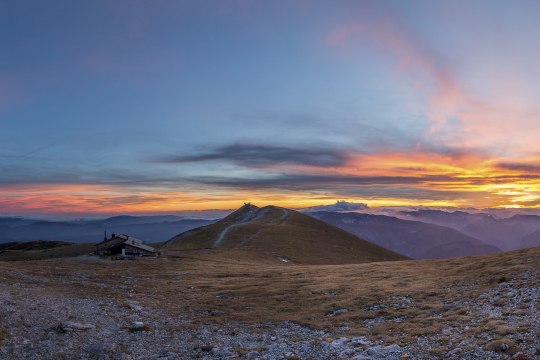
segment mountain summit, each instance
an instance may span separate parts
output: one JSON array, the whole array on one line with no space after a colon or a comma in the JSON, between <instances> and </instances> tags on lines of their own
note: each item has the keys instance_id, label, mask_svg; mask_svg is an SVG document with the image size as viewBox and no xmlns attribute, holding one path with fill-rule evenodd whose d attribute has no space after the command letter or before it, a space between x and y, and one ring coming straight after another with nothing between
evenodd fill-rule
<instances>
[{"instance_id":1,"label":"mountain summit","mask_svg":"<svg viewBox=\"0 0 540 360\"><path fill-rule=\"evenodd\" d=\"M319 220L293 210L274 206L268 206L260 208L251 204L246 204L218 222L182 233L165 243L162 250L169 254L180 253L191 250L211 249L226 256L259 261L290 262L308 264L347 264L406 259L407 258Z\"/></svg>"}]
</instances>

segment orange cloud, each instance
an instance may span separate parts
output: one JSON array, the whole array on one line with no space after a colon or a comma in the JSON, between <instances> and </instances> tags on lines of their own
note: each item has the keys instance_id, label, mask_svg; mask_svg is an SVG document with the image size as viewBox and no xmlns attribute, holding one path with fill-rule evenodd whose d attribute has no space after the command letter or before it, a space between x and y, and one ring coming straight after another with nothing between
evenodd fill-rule
<instances>
[{"instance_id":1,"label":"orange cloud","mask_svg":"<svg viewBox=\"0 0 540 360\"><path fill-rule=\"evenodd\" d=\"M260 204L272 204L289 207L302 207L330 203L338 199L367 202L371 206L410 205L478 207L540 207L540 171L538 158L532 157L516 163L478 153L447 154L421 151L423 149L410 149L406 151L382 150L376 153L348 153L345 163L330 167L289 164L279 164L253 181L243 179L236 184L234 178L229 181L202 182L192 187L171 184L158 186L142 185L52 184L0 185L0 209L3 214L79 214L172 213L183 210L224 209L233 209L248 201Z\"/></svg>"},{"instance_id":2,"label":"orange cloud","mask_svg":"<svg viewBox=\"0 0 540 360\"><path fill-rule=\"evenodd\" d=\"M232 192L228 190L209 190L194 192L182 192L169 190L120 188L115 186L93 185L48 184L46 185L28 185L22 186L14 185L0 187L0 205L1 213L22 215L27 214L114 214L139 213L143 214L158 213L172 213L183 210L232 209L239 207L245 200L257 203L273 204L290 207L303 206L310 206L320 204L321 200L332 201L331 197L308 197L304 194L291 194L286 191L282 192L274 192L251 190L244 190Z\"/></svg>"},{"instance_id":3,"label":"orange cloud","mask_svg":"<svg viewBox=\"0 0 540 360\"><path fill-rule=\"evenodd\" d=\"M332 182L337 176L343 176L343 183L360 188L375 187L380 189L373 194L354 199L368 202L371 206L384 205L423 205L482 207L509 207L526 206L533 207L540 206L540 171L533 159L529 159L529 163L523 164L502 163L501 160L484 154L475 153L445 154L425 152L420 149L412 149L408 151L382 151L370 154L349 154L349 162L343 166L324 169L306 166L288 166L286 171L296 174L317 173L323 182L327 175ZM410 187L417 189L408 193L409 198L398 198L384 194ZM334 198L348 194L337 190L334 194ZM438 192L434 197L430 194L434 191ZM373 183L368 180L373 178Z\"/></svg>"}]
</instances>

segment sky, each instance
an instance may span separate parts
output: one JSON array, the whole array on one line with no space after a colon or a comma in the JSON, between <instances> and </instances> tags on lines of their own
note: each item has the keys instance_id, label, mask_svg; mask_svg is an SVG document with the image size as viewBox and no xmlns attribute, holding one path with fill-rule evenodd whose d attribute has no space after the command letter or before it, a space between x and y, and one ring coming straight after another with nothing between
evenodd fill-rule
<instances>
[{"instance_id":1,"label":"sky","mask_svg":"<svg viewBox=\"0 0 540 360\"><path fill-rule=\"evenodd\" d=\"M170 213L190 209L231 209L247 202L295 207L329 204L338 199L363 202L371 206L540 207L540 29L538 1L444 1L293 1L224 0L220 1L110 0L81 1L63 0L0 1L0 214Z\"/></svg>"}]
</instances>

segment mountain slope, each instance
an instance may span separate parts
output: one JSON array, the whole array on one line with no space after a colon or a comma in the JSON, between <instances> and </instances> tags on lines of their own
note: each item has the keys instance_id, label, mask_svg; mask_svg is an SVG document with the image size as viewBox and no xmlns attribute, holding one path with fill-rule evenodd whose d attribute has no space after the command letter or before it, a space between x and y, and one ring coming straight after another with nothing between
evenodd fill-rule
<instances>
[{"instance_id":1,"label":"mountain slope","mask_svg":"<svg viewBox=\"0 0 540 360\"><path fill-rule=\"evenodd\" d=\"M118 216L110 217L103 220L97 220L98 223L104 223L107 227L128 225L141 224L159 223L166 222L174 222L186 219L179 216L170 215L158 216L160 215L150 216L137 216L122 215Z\"/></svg>"},{"instance_id":2,"label":"mountain slope","mask_svg":"<svg viewBox=\"0 0 540 360\"><path fill-rule=\"evenodd\" d=\"M487 244L495 246L503 250L512 250L527 246L522 243L521 239L530 234L540 229L540 216L534 215L522 215L518 214L508 218L498 218L486 213L470 213L462 211L458 211L450 212L438 210L418 210L414 211L405 211L398 213L397 217L407 220L414 220L453 228L467 235L480 240Z\"/></svg>"},{"instance_id":3,"label":"mountain slope","mask_svg":"<svg viewBox=\"0 0 540 360\"><path fill-rule=\"evenodd\" d=\"M504 219L483 219L469 224L460 230L464 233L482 240L483 241L494 245L504 250L513 250L523 247L521 239L531 234L540 229L540 216L532 215L515 215L510 218Z\"/></svg>"},{"instance_id":4,"label":"mountain slope","mask_svg":"<svg viewBox=\"0 0 540 360\"><path fill-rule=\"evenodd\" d=\"M420 259L431 258L444 258L477 255L499 252L500 250L496 247L488 245L479 240L466 235L454 229L437 225L416 221L410 221L388 216L354 213L316 212L311 215L325 222L345 230L379 245L412 258Z\"/></svg>"},{"instance_id":5,"label":"mountain slope","mask_svg":"<svg viewBox=\"0 0 540 360\"><path fill-rule=\"evenodd\" d=\"M520 246L523 248L538 246L540 246L540 229L530 234L523 237L520 241Z\"/></svg>"},{"instance_id":6,"label":"mountain slope","mask_svg":"<svg viewBox=\"0 0 540 360\"><path fill-rule=\"evenodd\" d=\"M403 260L405 257L359 238L354 235L296 211L272 206L261 208L248 204L242 207L217 223L188 231L173 238L161 247L166 254L181 253L190 250L211 249L226 256L261 261L280 261L308 264L345 264L392 260Z\"/></svg>"},{"instance_id":7,"label":"mountain slope","mask_svg":"<svg viewBox=\"0 0 540 360\"><path fill-rule=\"evenodd\" d=\"M124 233L144 240L148 242L162 242L181 232L201 226L213 223L213 220L193 219L185 219L174 216L146 216L142 217L126 216L119 216L102 220L68 222L62 221L43 221L19 219L0 219L0 223L6 224L0 226L0 243L11 242L22 242L40 240L73 242L78 243L93 243L102 241L105 229L109 233Z\"/></svg>"},{"instance_id":8,"label":"mountain slope","mask_svg":"<svg viewBox=\"0 0 540 360\"><path fill-rule=\"evenodd\" d=\"M496 219L493 216L485 213L470 213L463 211L446 211L430 209L418 209L420 210L398 212L395 216L404 220L419 221L452 228L459 230L468 225L480 221L488 221Z\"/></svg>"},{"instance_id":9,"label":"mountain slope","mask_svg":"<svg viewBox=\"0 0 540 360\"><path fill-rule=\"evenodd\" d=\"M0 244L0 261L11 261L22 260L26 261L31 260L40 260L65 257L75 257L92 253L95 249L94 245L90 243L77 244L58 241L45 241L40 240L36 241L19 243L8 243Z\"/></svg>"}]
</instances>

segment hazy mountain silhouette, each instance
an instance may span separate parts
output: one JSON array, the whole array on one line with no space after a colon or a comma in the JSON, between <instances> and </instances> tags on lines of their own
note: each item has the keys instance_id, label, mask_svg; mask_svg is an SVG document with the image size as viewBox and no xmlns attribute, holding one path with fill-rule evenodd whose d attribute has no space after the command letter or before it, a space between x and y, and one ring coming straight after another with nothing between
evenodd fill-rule
<instances>
[{"instance_id":1,"label":"hazy mountain silhouette","mask_svg":"<svg viewBox=\"0 0 540 360\"><path fill-rule=\"evenodd\" d=\"M522 239L540 229L540 217L535 215L516 215L506 219L485 219L471 223L464 227L461 231L469 235L474 236L486 242L494 245L504 250L513 250L523 247Z\"/></svg>"},{"instance_id":2,"label":"hazy mountain silhouette","mask_svg":"<svg viewBox=\"0 0 540 360\"><path fill-rule=\"evenodd\" d=\"M486 244L479 240L448 227L416 221L410 221L383 215L378 215L354 213L316 212L311 215L325 222L350 232L367 240L394 251L409 257L418 259L431 258L443 258L494 253L500 251L497 247Z\"/></svg>"},{"instance_id":3,"label":"hazy mountain silhouette","mask_svg":"<svg viewBox=\"0 0 540 360\"><path fill-rule=\"evenodd\" d=\"M523 237L520 242L521 247L529 247L540 246L540 229L530 234Z\"/></svg>"},{"instance_id":4,"label":"hazy mountain silhouette","mask_svg":"<svg viewBox=\"0 0 540 360\"><path fill-rule=\"evenodd\" d=\"M109 233L125 233L149 242L162 242L181 232L204 225L211 224L215 220L189 219L174 216L118 216L101 220L79 221L68 222L64 221L51 221L5 218L0 219L0 243L42 240L63 241L79 243L88 242L98 242L103 239L105 230Z\"/></svg>"},{"instance_id":5,"label":"hazy mountain silhouette","mask_svg":"<svg viewBox=\"0 0 540 360\"><path fill-rule=\"evenodd\" d=\"M397 214L397 217L407 220L420 221L453 228L459 230L468 225L480 221L488 221L496 219L491 215L483 213L470 213L458 210L453 212L431 209L419 209L421 210L409 211L402 211Z\"/></svg>"},{"instance_id":6,"label":"hazy mountain silhouette","mask_svg":"<svg viewBox=\"0 0 540 360\"><path fill-rule=\"evenodd\" d=\"M451 227L467 235L481 240L487 244L493 245L503 250L512 250L535 244L533 240L529 240L525 242L522 239L540 229L540 216L534 215L515 215L509 218L497 218L489 214L481 213L469 213L461 211L449 212L437 210L420 210L400 213L406 218Z\"/></svg>"}]
</instances>

